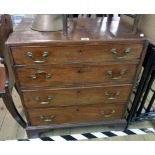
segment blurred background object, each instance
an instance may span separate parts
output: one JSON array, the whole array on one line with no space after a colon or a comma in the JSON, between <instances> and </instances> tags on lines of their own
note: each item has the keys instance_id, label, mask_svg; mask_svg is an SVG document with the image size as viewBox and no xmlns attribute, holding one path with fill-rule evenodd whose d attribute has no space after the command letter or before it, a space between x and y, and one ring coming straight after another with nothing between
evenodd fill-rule
<instances>
[{"instance_id":1,"label":"blurred background object","mask_svg":"<svg viewBox=\"0 0 155 155\"><path fill-rule=\"evenodd\" d=\"M25 14L15 14L11 15L12 22L14 27L15 27L21 22L23 18L26 18L28 16Z\"/></svg>"},{"instance_id":2,"label":"blurred background object","mask_svg":"<svg viewBox=\"0 0 155 155\"><path fill-rule=\"evenodd\" d=\"M0 15L0 56L1 56L5 55L3 54L4 48L4 44L9 35L13 30L12 22L11 17L10 15L4 14L5 15Z\"/></svg>"},{"instance_id":3,"label":"blurred background object","mask_svg":"<svg viewBox=\"0 0 155 155\"><path fill-rule=\"evenodd\" d=\"M33 21L32 25L32 29L38 31L58 31L63 29L63 15L59 14L38 14L40 15L36 15Z\"/></svg>"}]
</instances>

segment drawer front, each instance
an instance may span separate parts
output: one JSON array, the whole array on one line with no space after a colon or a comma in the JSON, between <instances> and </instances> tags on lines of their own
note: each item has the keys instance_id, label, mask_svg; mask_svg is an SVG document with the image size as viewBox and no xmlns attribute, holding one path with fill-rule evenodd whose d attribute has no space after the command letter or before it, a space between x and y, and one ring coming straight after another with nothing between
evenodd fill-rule
<instances>
[{"instance_id":1,"label":"drawer front","mask_svg":"<svg viewBox=\"0 0 155 155\"><path fill-rule=\"evenodd\" d=\"M42 109L29 110L28 113L30 120L31 124L34 125L44 125L55 124L74 123L88 122L95 121L114 120L120 119L123 117L126 106L127 105L121 104L116 104L118 105L110 104L112 105L97 106L99 105L83 106L79 106L62 108L58 108Z\"/></svg>"},{"instance_id":2,"label":"drawer front","mask_svg":"<svg viewBox=\"0 0 155 155\"><path fill-rule=\"evenodd\" d=\"M127 64L121 63L123 64L95 65L72 65L52 66L44 67L24 68L26 67L21 68L17 68L16 72L21 86L24 87L33 87L52 86L60 86L65 85L74 86L78 84L84 85L89 84L111 83L122 82L132 82L134 78L137 67L137 65L133 64Z\"/></svg>"},{"instance_id":3,"label":"drawer front","mask_svg":"<svg viewBox=\"0 0 155 155\"><path fill-rule=\"evenodd\" d=\"M128 100L130 93L132 89L132 85L125 85L121 86L116 86L102 87L102 86L78 88L68 88L46 90L36 91L27 91L23 92L23 96L25 105L27 108L33 108L52 107L62 106L79 105L86 105L90 104L101 103L101 105L107 103L121 102L125 102Z\"/></svg>"},{"instance_id":4,"label":"drawer front","mask_svg":"<svg viewBox=\"0 0 155 155\"><path fill-rule=\"evenodd\" d=\"M114 43L116 44L95 45L85 46L72 46L52 47L25 47L11 48L15 64L19 65L22 64L53 64L61 63L82 62L100 62L114 60L126 59L127 60L135 59L139 59L141 54L143 45L141 44L118 44Z\"/></svg>"}]
</instances>

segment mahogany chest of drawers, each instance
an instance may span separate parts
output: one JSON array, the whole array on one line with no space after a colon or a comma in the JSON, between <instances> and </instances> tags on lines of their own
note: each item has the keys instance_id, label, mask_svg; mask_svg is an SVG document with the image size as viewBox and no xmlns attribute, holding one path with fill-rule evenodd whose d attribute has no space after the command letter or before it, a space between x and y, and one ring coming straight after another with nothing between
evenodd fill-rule
<instances>
[{"instance_id":1,"label":"mahogany chest of drawers","mask_svg":"<svg viewBox=\"0 0 155 155\"><path fill-rule=\"evenodd\" d=\"M131 93L140 70L145 53L147 44L145 38L140 37L140 32L133 36L131 27L119 19L111 22L102 21L98 18L96 19L78 19L71 21L69 26L68 35L64 37L63 32L39 32L31 30L32 19L25 19L10 36L6 44L9 52L11 65L14 75L15 81L15 85L21 98L28 124L26 129L29 137L35 136L39 133L51 129L56 128L108 124L116 125L125 124L125 114Z\"/></svg>"}]
</instances>

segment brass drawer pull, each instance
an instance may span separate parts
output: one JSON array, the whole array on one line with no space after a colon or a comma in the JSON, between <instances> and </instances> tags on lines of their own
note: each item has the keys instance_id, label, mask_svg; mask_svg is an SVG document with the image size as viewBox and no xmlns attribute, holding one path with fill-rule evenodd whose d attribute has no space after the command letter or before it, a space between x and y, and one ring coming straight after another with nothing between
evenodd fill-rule
<instances>
[{"instance_id":1,"label":"brass drawer pull","mask_svg":"<svg viewBox=\"0 0 155 155\"><path fill-rule=\"evenodd\" d=\"M55 115L45 116L42 115L38 117L45 122L49 122L53 121L53 120L55 117Z\"/></svg>"},{"instance_id":2,"label":"brass drawer pull","mask_svg":"<svg viewBox=\"0 0 155 155\"><path fill-rule=\"evenodd\" d=\"M111 70L107 71L107 75L113 80L118 80L122 78L122 76L126 74L128 70L126 69L122 69L124 70L121 70L118 76L114 76L113 71Z\"/></svg>"},{"instance_id":3,"label":"brass drawer pull","mask_svg":"<svg viewBox=\"0 0 155 155\"><path fill-rule=\"evenodd\" d=\"M108 112L102 111L100 112L103 116L107 118L110 117L115 113L117 112L114 110L110 111L112 112Z\"/></svg>"},{"instance_id":4,"label":"brass drawer pull","mask_svg":"<svg viewBox=\"0 0 155 155\"><path fill-rule=\"evenodd\" d=\"M39 104L44 105L50 104L51 100L52 101L54 97L52 96L48 96L47 100L49 101L41 101L41 97L37 96L35 98L35 101L39 102Z\"/></svg>"},{"instance_id":5,"label":"brass drawer pull","mask_svg":"<svg viewBox=\"0 0 155 155\"><path fill-rule=\"evenodd\" d=\"M46 79L51 78L53 75L50 73L44 72L46 71L38 70L36 73L32 74L32 79L36 79L38 76L39 75L44 75Z\"/></svg>"},{"instance_id":6,"label":"brass drawer pull","mask_svg":"<svg viewBox=\"0 0 155 155\"><path fill-rule=\"evenodd\" d=\"M117 99L117 95L118 97L120 95L120 91L116 91L116 93L115 94L111 96L107 90L106 92L105 90L104 95L108 97L107 99L112 100Z\"/></svg>"},{"instance_id":7,"label":"brass drawer pull","mask_svg":"<svg viewBox=\"0 0 155 155\"><path fill-rule=\"evenodd\" d=\"M36 60L33 55L33 53L29 51L28 53L27 51L27 56L32 59L34 63L39 63L37 64L44 63L45 63L45 60ZM44 51L42 54L43 59L46 59L44 58L48 57L49 54L48 51Z\"/></svg>"},{"instance_id":8,"label":"brass drawer pull","mask_svg":"<svg viewBox=\"0 0 155 155\"><path fill-rule=\"evenodd\" d=\"M125 54L125 55L120 57L118 56L119 57L116 56L117 59L121 59L125 58L126 55L127 54L131 52L131 48L127 48L127 49L122 52ZM116 50L118 49L113 49L110 51L114 54L120 53L121 52Z\"/></svg>"}]
</instances>

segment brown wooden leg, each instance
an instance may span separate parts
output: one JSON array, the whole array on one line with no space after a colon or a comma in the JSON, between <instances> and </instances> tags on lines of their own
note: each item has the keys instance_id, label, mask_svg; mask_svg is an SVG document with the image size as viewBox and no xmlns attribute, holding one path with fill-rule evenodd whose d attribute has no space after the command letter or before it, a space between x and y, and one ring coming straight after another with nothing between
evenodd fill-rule
<instances>
[{"instance_id":1,"label":"brown wooden leg","mask_svg":"<svg viewBox=\"0 0 155 155\"><path fill-rule=\"evenodd\" d=\"M54 129L67 128L82 127L95 126L100 125L98 126L102 125L109 128L109 130L123 131L126 126L127 123L125 119L121 119L123 120L118 120L110 122L109 121L105 122L103 121L102 123L100 122L97 123L97 122L92 123L92 122L88 124L89 123L79 124L81 125L77 124L69 124L71 125L66 124L66 126L64 125L60 125L56 126L58 125L46 126L28 126L26 129L27 134L28 138L37 138L43 136L42 134L44 134L53 130Z\"/></svg>"},{"instance_id":2,"label":"brown wooden leg","mask_svg":"<svg viewBox=\"0 0 155 155\"><path fill-rule=\"evenodd\" d=\"M37 127L34 129L29 129L29 126L26 130L28 138L38 138L42 136L43 138L42 134L44 134L53 130L53 128L49 128L45 129L44 128L40 129L37 129Z\"/></svg>"},{"instance_id":3,"label":"brown wooden leg","mask_svg":"<svg viewBox=\"0 0 155 155\"><path fill-rule=\"evenodd\" d=\"M32 130L26 130L27 136L29 138L36 138L40 137L40 131Z\"/></svg>"}]
</instances>

